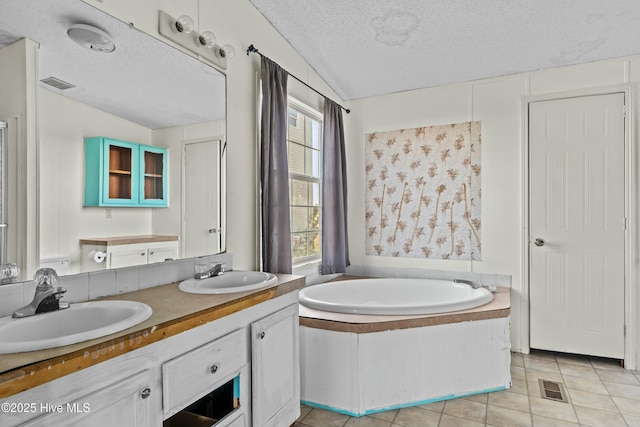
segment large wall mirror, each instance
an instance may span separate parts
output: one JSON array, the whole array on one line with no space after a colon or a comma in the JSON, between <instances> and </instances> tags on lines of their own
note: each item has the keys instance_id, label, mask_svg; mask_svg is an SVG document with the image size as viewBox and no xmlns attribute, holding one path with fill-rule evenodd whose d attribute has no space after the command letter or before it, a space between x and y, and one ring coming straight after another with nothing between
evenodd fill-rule
<instances>
[{"instance_id":1,"label":"large wall mirror","mask_svg":"<svg viewBox=\"0 0 640 427\"><path fill-rule=\"evenodd\" d=\"M37 42L37 89L28 101L37 103L38 225L37 263L44 261L69 260L64 270L68 275L90 270L82 266L85 257L80 242L89 239L134 236L178 236L178 258L206 255L225 251L225 147L226 121L225 76L215 69L171 46L132 27L79 0L0 0L0 49L5 50L26 39ZM84 207L84 184L86 163L84 139L97 136L168 148L167 185L168 207ZM68 36L68 29L77 24L89 25L107 33L116 49L109 53L90 49L91 41L83 47ZM25 79L2 70L2 79ZM0 96L0 111L7 111L1 108L7 97ZM30 277L34 271L25 271L23 277Z\"/></svg>"}]
</instances>

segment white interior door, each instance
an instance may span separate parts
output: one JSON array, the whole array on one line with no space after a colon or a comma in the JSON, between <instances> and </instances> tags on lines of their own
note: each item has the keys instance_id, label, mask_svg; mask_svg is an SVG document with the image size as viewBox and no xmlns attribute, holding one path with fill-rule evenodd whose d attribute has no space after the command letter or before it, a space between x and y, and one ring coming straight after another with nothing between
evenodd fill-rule
<instances>
[{"instance_id":1,"label":"white interior door","mask_svg":"<svg viewBox=\"0 0 640 427\"><path fill-rule=\"evenodd\" d=\"M196 257L220 252L221 242L220 194L220 140L193 143L185 144L185 161L184 216L184 231L185 257Z\"/></svg>"},{"instance_id":2,"label":"white interior door","mask_svg":"<svg viewBox=\"0 0 640 427\"><path fill-rule=\"evenodd\" d=\"M579 97L529 103L530 159L530 348L624 359L624 256L625 210L624 111L624 93Z\"/></svg>"}]
</instances>

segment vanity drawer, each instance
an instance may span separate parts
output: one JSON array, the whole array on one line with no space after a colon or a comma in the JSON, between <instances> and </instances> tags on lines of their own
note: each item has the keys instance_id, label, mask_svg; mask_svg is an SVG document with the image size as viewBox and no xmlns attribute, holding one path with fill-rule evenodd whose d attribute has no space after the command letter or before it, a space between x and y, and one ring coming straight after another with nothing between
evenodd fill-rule
<instances>
[{"instance_id":1,"label":"vanity drawer","mask_svg":"<svg viewBox=\"0 0 640 427\"><path fill-rule=\"evenodd\" d=\"M231 379L234 375L239 374L240 370L247 362L247 343L246 330L241 329L175 358L162 365L163 411L166 416L177 412Z\"/></svg>"}]
</instances>

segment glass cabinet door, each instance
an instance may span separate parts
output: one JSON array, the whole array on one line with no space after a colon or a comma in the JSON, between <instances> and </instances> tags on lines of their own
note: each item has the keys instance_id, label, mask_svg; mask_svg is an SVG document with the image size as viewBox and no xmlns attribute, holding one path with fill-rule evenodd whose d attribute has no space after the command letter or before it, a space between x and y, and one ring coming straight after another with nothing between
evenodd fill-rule
<instances>
[{"instance_id":1,"label":"glass cabinet door","mask_svg":"<svg viewBox=\"0 0 640 427\"><path fill-rule=\"evenodd\" d=\"M113 140L105 139L104 150L104 155L107 160L108 168L104 169L105 177L104 182L107 188L103 189L103 203L107 204L114 203L122 205L136 204L138 199L138 188L135 184L135 180L138 173L138 166L136 161L138 157L138 148L136 144Z\"/></svg>"},{"instance_id":2,"label":"glass cabinet door","mask_svg":"<svg viewBox=\"0 0 640 427\"><path fill-rule=\"evenodd\" d=\"M142 172L140 178L140 204L154 206L167 206L167 150L159 147L145 146L140 145L140 171Z\"/></svg>"}]
</instances>

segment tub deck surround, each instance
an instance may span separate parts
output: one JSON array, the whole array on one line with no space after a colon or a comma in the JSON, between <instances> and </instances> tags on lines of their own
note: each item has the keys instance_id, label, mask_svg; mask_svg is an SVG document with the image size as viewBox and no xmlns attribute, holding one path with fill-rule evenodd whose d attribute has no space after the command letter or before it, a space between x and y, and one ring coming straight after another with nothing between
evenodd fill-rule
<instances>
[{"instance_id":1,"label":"tub deck surround","mask_svg":"<svg viewBox=\"0 0 640 427\"><path fill-rule=\"evenodd\" d=\"M439 314L402 316L341 314L316 310L300 305L301 369L301 401L306 404L354 416L361 416L391 409L424 404L456 397L510 388L510 341L509 336L510 288L499 287L492 302L472 309ZM343 275L339 280L351 278Z\"/></svg>"},{"instance_id":2,"label":"tub deck surround","mask_svg":"<svg viewBox=\"0 0 640 427\"><path fill-rule=\"evenodd\" d=\"M305 282L303 277L294 275L276 274L278 281L272 288L228 294L214 295L204 295L184 293L178 290L178 282L165 285L103 298L100 300L128 300L142 302L152 307L153 313L149 319L129 329L104 337L67 346L30 352L8 354L0 357L0 398L5 398L42 384L113 358L250 307L299 289L303 287Z\"/></svg>"},{"instance_id":3,"label":"tub deck surround","mask_svg":"<svg viewBox=\"0 0 640 427\"><path fill-rule=\"evenodd\" d=\"M482 306L471 309L445 313L425 315L367 315L338 313L316 310L305 306L301 304L299 308L300 320L300 325L315 328L341 332L368 333L399 329L413 328L425 326L431 326L452 323L508 317L510 313L510 288L497 287L497 291L494 295L493 301Z\"/></svg>"}]
</instances>

